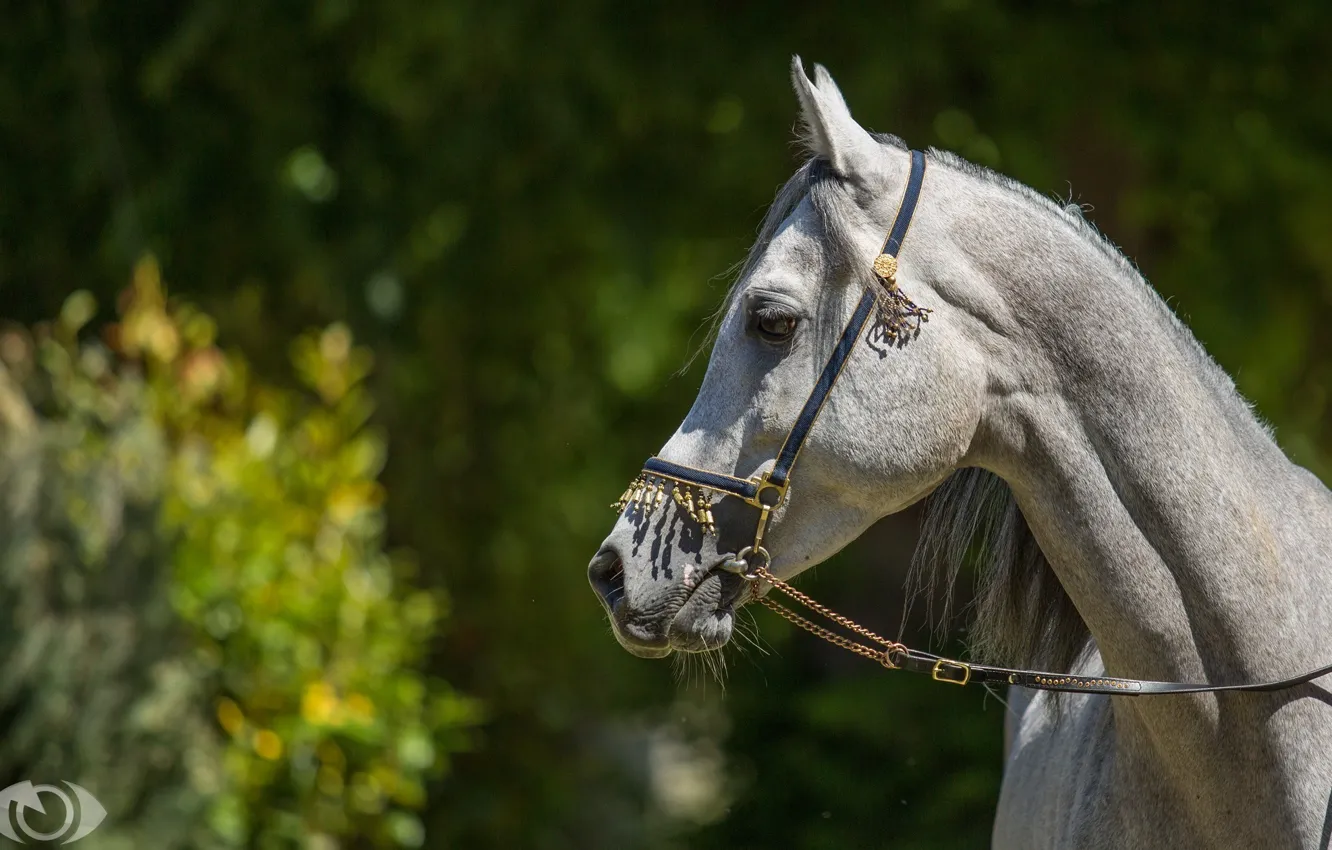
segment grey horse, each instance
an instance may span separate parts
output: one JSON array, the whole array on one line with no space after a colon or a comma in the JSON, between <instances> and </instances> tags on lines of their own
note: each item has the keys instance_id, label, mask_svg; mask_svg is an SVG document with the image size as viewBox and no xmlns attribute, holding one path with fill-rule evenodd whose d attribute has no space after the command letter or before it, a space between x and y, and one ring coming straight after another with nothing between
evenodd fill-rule
<instances>
[{"instance_id":1,"label":"grey horse","mask_svg":"<svg viewBox=\"0 0 1332 850\"><path fill-rule=\"evenodd\" d=\"M932 314L918 333L890 341L859 340L806 443L788 497L768 525L773 574L786 580L837 552L880 518L932 496L919 556L954 563L979 531L987 563L973 631L976 655L1036 669L1159 680L1237 683L1280 679L1328 663L1332 647L1332 498L1316 477L1289 461L1227 377L1124 257L1073 210L946 153L930 150L924 187L897 269L900 287ZM1332 830L1332 679L1279 692L1138 697L1010 692L1006 765L993 837L995 847L1326 847ZM779 193L721 314L705 378L692 409L658 455L667 461L748 479L770 463L828 357L829 346L873 279L868 272L903 194L910 154L898 140L864 131L823 67L810 79L797 58L792 70L811 158ZM644 658L715 649L727 642L750 585L720 567L747 542L754 523L750 507L727 497L714 506L717 535L705 534L682 506L622 514L588 569L623 648Z\"/></svg>"}]
</instances>

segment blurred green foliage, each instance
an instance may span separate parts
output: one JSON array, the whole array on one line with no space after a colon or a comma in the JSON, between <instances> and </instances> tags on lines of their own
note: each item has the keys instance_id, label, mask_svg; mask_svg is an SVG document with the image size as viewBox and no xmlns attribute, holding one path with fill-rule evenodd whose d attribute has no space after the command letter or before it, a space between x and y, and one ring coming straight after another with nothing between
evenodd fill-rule
<instances>
[{"instance_id":1,"label":"blurred green foliage","mask_svg":"<svg viewBox=\"0 0 1332 850\"><path fill-rule=\"evenodd\" d=\"M984 846L997 783L1001 717L995 700L885 677L760 618L770 654L732 660L728 691L676 686L665 666L632 660L613 643L582 572L611 519L604 506L685 413L701 371L677 378L774 188L792 171L794 103L784 76L792 52L829 65L861 122L920 146L940 145L1080 204L1183 315L1300 462L1328 473L1332 201L1328 4L1074 3L1039 8L982 0L911 4L565 4L327 0L274 4L71 1L11 8L0 42L0 315L28 324L88 306L65 300L76 289L111 304L145 251L157 255L176 289L211 314L229 354L196 368L225 372L232 388L207 403L156 399L151 425L109 427L61 408L32 427L76 457L42 504L71 547L162 547L141 521L109 529L83 517L151 464L124 461L115 447L146 439L173 446L164 522L183 543L171 554L135 555L143 575L170 559L171 587L136 583L123 658L124 679L72 671L67 685L117 706L156 692L148 672L172 618L196 652L173 692L217 738L218 753L191 756L217 772L208 822L289 835L294 814L333 835L383 836L391 822L357 807L355 774L397 769L403 789L424 785L427 846L568 848ZM909 519L886 525L807 581L820 595L893 632L912 529ZM353 633L302 569L396 588L367 607L355 653L337 642ZM435 781L401 759L401 741L429 727L440 766L478 709L451 688L484 706L480 729ZM334 739L349 761L337 812L309 803L321 742ZM77 753L78 717L33 707L14 717L47 718L4 746L35 753L42 735ZM324 672L341 708L364 694L383 728L310 723L303 704L322 705ZM184 794L150 747L129 736L118 753L145 789ZM13 623L37 622L41 608L21 569L11 575ZM313 519L337 492L347 521L329 521L343 548L321 548ZM177 312L184 345L211 346L207 320ZM375 372L363 377L354 345L335 369L345 336L338 323L374 352ZM264 464L245 458L271 429L281 437ZM244 725L227 734L215 697L230 699ZM260 729L284 741L277 761L254 749ZM394 703L395 682L422 682L421 700ZM189 500L194 475L218 500L205 511ZM4 760L6 773L50 765L32 755ZM124 382L79 403L115 407ZM35 671L0 682L45 694ZM81 577L81 554L43 568ZM286 559L290 539L312 560ZM287 636L312 634L319 654ZM36 449L11 450L20 470Z\"/></svg>"},{"instance_id":2,"label":"blurred green foliage","mask_svg":"<svg viewBox=\"0 0 1332 850\"><path fill-rule=\"evenodd\" d=\"M336 846L340 837L355 836L385 847L424 845L425 782L447 764L448 754L467 745L466 730L478 721L478 706L418 669L424 643L436 632L447 599L439 588L410 590L415 563L384 551L381 435L366 426L372 407L362 385L372 359L341 324L296 338L291 353L304 393L254 382L242 357L215 347L213 321L189 303L168 303L155 259L138 262L117 323L81 345L76 335L96 312L92 295L78 290L66 300L58 320L29 334L15 327L0 336L8 464L0 480L19 486L6 516L5 576L18 592L6 645L19 660L6 678L5 699L22 733L2 764L18 777L53 769L98 784L114 825L109 840L156 846ZM138 814L127 787L150 803L194 794L169 824ZM163 774L184 773L186 786L121 785L145 758ZM107 616L117 619L118 649L86 631ZM123 681L123 670L99 670L108 655L150 683ZM43 750L54 745L64 750L53 765ZM150 586L135 588L135 573Z\"/></svg>"}]
</instances>

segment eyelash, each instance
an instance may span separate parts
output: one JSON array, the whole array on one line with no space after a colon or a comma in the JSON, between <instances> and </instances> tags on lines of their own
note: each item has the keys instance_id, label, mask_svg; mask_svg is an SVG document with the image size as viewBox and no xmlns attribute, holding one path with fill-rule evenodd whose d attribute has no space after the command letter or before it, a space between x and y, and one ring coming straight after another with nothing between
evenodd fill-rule
<instances>
[{"instance_id":1,"label":"eyelash","mask_svg":"<svg viewBox=\"0 0 1332 850\"><path fill-rule=\"evenodd\" d=\"M786 310L771 305L755 309L752 325L755 332L767 342L782 342L788 340L794 333L799 323L799 318ZM789 326L786 330L779 332L773 332L765 329L764 325L769 323L779 325L784 323Z\"/></svg>"}]
</instances>

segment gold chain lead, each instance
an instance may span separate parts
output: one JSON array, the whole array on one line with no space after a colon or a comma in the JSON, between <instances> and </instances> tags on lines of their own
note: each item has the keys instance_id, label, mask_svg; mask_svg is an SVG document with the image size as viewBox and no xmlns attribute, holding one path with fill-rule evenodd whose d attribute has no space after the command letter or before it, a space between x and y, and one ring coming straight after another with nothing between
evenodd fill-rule
<instances>
[{"instance_id":1,"label":"gold chain lead","mask_svg":"<svg viewBox=\"0 0 1332 850\"><path fill-rule=\"evenodd\" d=\"M869 629L844 616L837 614L777 577L764 566L758 566L753 573L754 577L767 583L774 589L786 595L798 603L859 636L881 645L884 649L876 649L817 624L766 596L756 596L757 601L793 624L839 647L866 658L873 660L890 669L899 667L892 659L893 654L904 653L908 650L903 644L885 639Z\"/></svg>"}]
</instances>

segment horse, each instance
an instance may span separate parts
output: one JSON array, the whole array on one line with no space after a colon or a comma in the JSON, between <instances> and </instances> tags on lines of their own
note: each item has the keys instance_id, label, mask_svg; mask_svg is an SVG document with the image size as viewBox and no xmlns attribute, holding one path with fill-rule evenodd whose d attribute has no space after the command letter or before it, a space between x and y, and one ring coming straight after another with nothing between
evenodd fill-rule
<instances>
[{"instance_id":1,"label":"horse","mask_svg":"<svg viewBox=\"0 0 1332 850\"><path fill-rule=\"evenodd\" d=\"M972 634L974 656L1068 675L1039 680L1074 692L1009 688L1004 773L992 836L995 848L1327 847L1332 828L1332 676L1306 676L1275 690L1124 694L1087 683L1151 681L1226 684L1280 680L1328 662L1332 614L1332 497L1317 477L1290 461L1227 376L1127 259L1080 214L1018 183L943 151L910 152L898 138L866 132L822 65L809 77L797 56L791 66L809 158L779 192L720 312L705 376L689 414L617 505L621 514L589 566L589 579L623 648L645 658L718 649L732 636L737 609L834 554L879 519L930 497L917 555L947 578L965 552L980 552L984 566ZM972 667L940 659L934 678L964 684ZM895 668L920 660L890 641L881 662ZM1011 669L1008 682L1038 684Z\"/></svg>"}]
</instances>

